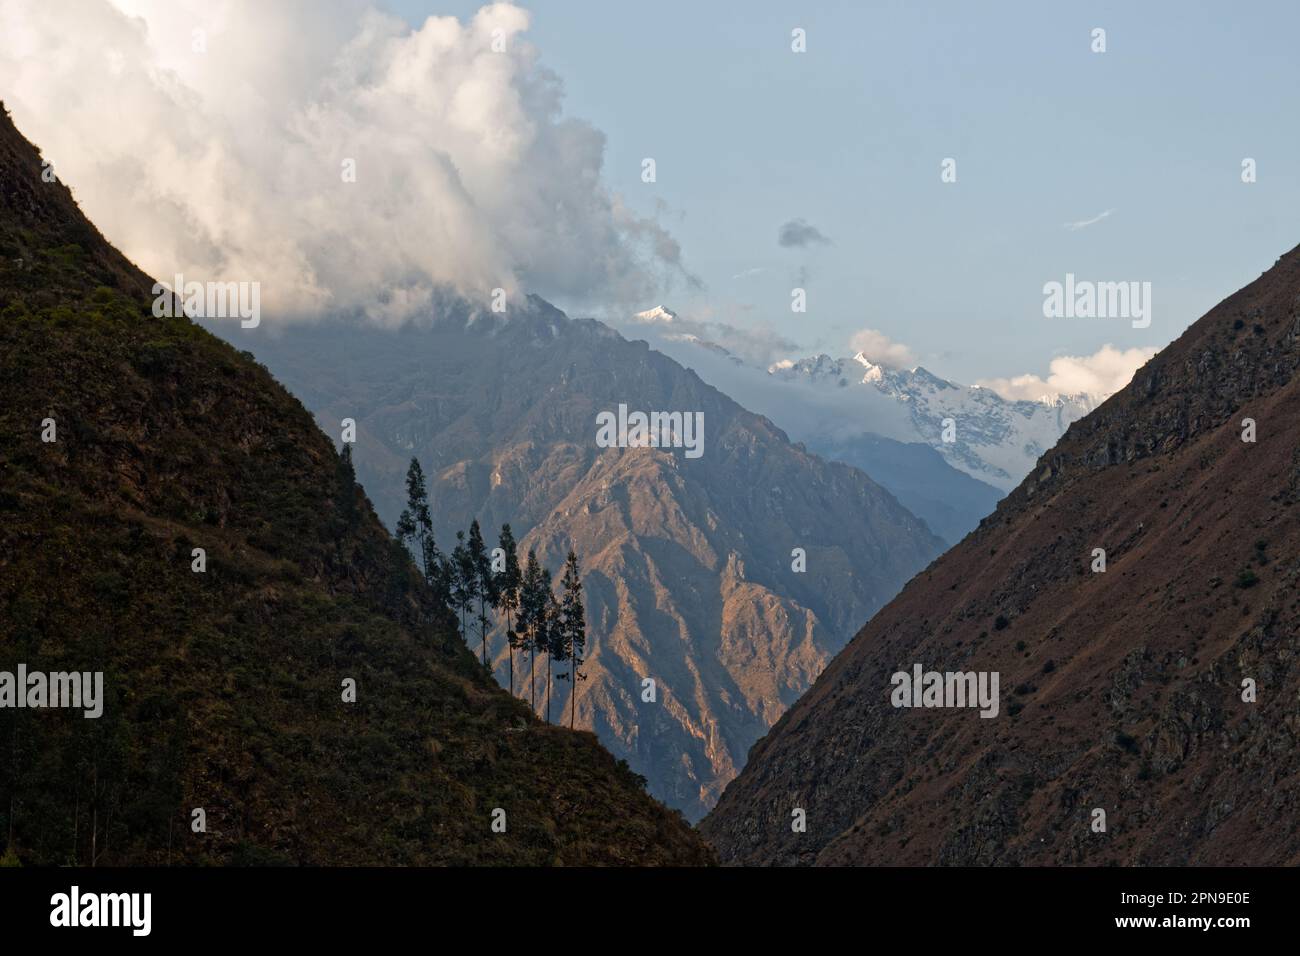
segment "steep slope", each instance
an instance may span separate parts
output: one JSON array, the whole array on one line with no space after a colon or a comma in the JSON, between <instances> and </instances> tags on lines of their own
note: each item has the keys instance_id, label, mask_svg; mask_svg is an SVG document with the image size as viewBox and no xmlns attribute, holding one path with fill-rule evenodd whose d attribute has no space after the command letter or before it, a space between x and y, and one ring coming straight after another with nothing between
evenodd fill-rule
<instances>
[{"instance_id":1,"label":"steep slope","mask_svg":"<svg viewBox=\"0 0 1300 956\"><path fill-rule=\"evenodd\" d=\"M932 446L918 442L904 443L869 433L851 433L844 436L832 433L808 439L809 448L823 457L858 467L888 490L910 511L923 519L936 534L948 543L956 543L977 526L981 519L992 512L1001 496L997 489L950 466Z\"/></svg>"},{"instance_id":2,"label":"steep slope","mask_svg":"<svg viewBox=\"0 0 1300 956\"><path fill-rule=\"evenodd\" d=\"M281 338L231 330L235 342L246 343L311 406L328 429L350 416L359 423L357 467L383 518L393 523L403 503L406 462L416 455L429 475L442 546L476 516L493 535L504 521L554 569L572 545L586 569L591 640L588 680L579 695L578 720L649 781L650 791L697 818L739 767L749 746L807 686L851 632L942 550L942 543L885 491L856 469L823 461L665 356L592 320L573 320L534 298L499 316L447 303L426 326L388 333L323 327L288 332ZM704 445L698 458L679 448L599 448L597 416L622 404L632 411L702 413ZM498 680L510 679L502 640L493 647ZM656 700L642 701L642 681L656 681ZM795 570L793 550L806 551L806 570ZM559 687L554 710L567 706L567 687Z\"/></svg>"},{"instance_id":3,"label":"steep slope","mask_svg":"<svg viewBox=\"0 0 1300 956\"><path fill-rule=\"evenodd\" d=\"M23 863L584 864L706 863L712 854L681 818L646 796L638 779L587 735L543 726L482 673L426 592L403 549L389 538L343 460L304 408L254 362L188 321L152 317L150 281L103 240L61 184L42 181L40 157L4 116L0 118L0 672L103 672L103 716L87 720L80 710L0 708L0 832ZM492 832L494 808L506 810L507 832ZM192 571L194 548L206 551L206 571ZM192 831L196 807L206 813L206 833ZM356 702L344 702L342 686L356 681Z\"/></svg>"},{"instance_id":4,"label":"steep slope","mask_svg":"<svg viewBox=\"0 0 1300 956\"><path fill-rule=\"evenodd\" d=\"M1131 384L1075 425L977 531L924 572L868 624L762 741L702 827L727 861L786 864L1295 864L1300 862L1300 637L1298 496L1300 488L1300 258L1297 248L1254 283L1224 301L1137 372ZM999 672L1002 709L993 720L965 708L912 709L891 707L891 675L920 663L926 670ZM807 811L807 832L792 831L792 808ZM1106 550L1105 573L1092 571L1095 548ZM1243 441L1243 419L1255 421L1257 441ZM1257 702L1244 701L1246 679L1256 682ZM1093 831L1098 809L1105 811L1106 832Z\"/></svg>"}]
</instances>

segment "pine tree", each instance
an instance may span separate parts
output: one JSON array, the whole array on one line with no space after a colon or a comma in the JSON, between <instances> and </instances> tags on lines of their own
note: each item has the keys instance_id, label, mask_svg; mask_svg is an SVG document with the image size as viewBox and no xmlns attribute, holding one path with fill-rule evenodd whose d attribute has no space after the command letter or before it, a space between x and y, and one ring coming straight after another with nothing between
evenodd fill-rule
<instances>
[{"instance_id":1,"label":"pine tree","mask_svg":"<svg viewBox=\"0 0 1300 956\"><path fill-rule=\"evenodd\" d=\"M560 604L562 637L559 646L564 656L557 660L568 659L571 666L567 675L571 682L571 730L576 724L576 702L578 683L587 677L581 670L584 660L586 637L585 609L582 598L582 586L577 555L571 548L567 556L562 582L563 596Z\"/></svg>"},{"instance_id":2,"label":"pine tree","mask_svg":"<svg viewBox=\"0 0 1300 956\"><path fill-rule=\"evenodd\" d=\"M536 712L535 661L537 647L536 636L539 624L544 625L545 595L542 590L542 572L534 551L529 549L521 584L518 628L520 632L521 646L526 647L529 653L530 673L530 696L532 708Z\"/></svg>"},{"instance_id":3,"label":"pine tree","mask_svg":"<svg viewBox=\"0 0 1300 956\"><path fill-rule=\"evenodd\" d=\"M406 477L407 504L399 518L396 527L398 538L412 550L419 561L421 570L427 580L429 573L429 569L426 558L425 535L431 536L431 519L427 499L427 489L423 472L417 458L412 457Z\"/></svg>"},{"instance_id":4,"label":"pine tree","mask_svg":"<svg viewBox=\"0 0 1300 956\"><path fill-rule=\"evenodd\" d=\"M496 581L491 569L491 561L484 542L478 521L474 519L471 524L467 548L475 576L475 589L479 605L478 620L481 640L482 662L485 669L489 667L486 652L486 634L491 622L487 615L487 607L496 605L499 599L496 588Z\"/></svg>"},{"instance_id":5,"label":"pine tree","mask_svg":"<svg viewBox=\"0 0 1300 956\"><path fill-rule=\"evenodd\" d=\"M406 477L407 505L399 517L396 528L398 538L416 555L422 572L437 600L444 604L451 604L452 598L446 574L446 563L436 544L434 536L425 477L417 458L412 457Z\"/></svg>"},{"instance_id":6,"label":"pine tree","mask_svg":"<svg viewBox=\"0 0 1300 956\"><path fill-rule=\"evenodd\" d=\"M457 544L453 551L449 569L451 578L450 589L453 606L460 616L462 639L468 643L468 634L465 614L471 612L478 594L478 577L476 568L465 540L464 531L456 532Z\"/></svg>"},{"instance_id":7,"label":"pine tree","mask_svg":"<svg viewBox=\"0 0 1300 956\"><path fill-rule=\"evenodd\" d=\"M542 589L541 610L535 641L538 649L547 653L546 716L546 721L550 723L551 701L552 664L560 630L560 606L554 595L550 570L542 569L541 575Z\"/></svg>"},{"instance_id":8,"label":"pine tree","mask_svg":"<svg viewBox=\"0 0 1300 956\"><path fill-rule=\"evenodd\" d=\"M514 617L520 606L520 589L522 577L517 552L517 546L509 523L503 525L499 538L499 546L504 555L504 570L497 575L496 586L497 599L496 608L506 616L506 633L510 662L510 692L513 697L514 690L514 676L513 651L521 645L519 637L514 629L515 621Z\"/></svg>"}]
</instances>

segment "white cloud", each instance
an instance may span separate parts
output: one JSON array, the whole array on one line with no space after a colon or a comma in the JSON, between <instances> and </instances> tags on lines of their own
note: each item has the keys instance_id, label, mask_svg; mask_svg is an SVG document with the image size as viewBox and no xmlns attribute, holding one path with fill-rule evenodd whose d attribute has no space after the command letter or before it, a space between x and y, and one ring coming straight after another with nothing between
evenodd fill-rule
<instances>
[{"instance_id":1,"label":"white cloud","mask_svg":"<svg viewBox=\"0 0 1300 956\"><path fill-rule=\"evenodd\" d=\"M1099 399L1109 396L1127 385L1136 371L1157 352L1155 348L1131 348L1122 350L1108 344L1089 356L1061 356L1051 360L1046 380L1035 373L1012 377L979 380L976 384L988 388L1009 399L1037 400L1064 394L1086 393Z\"/></svg>"},{"instance_id":2,"label":"white cloud","mask_svg":"<svg viewBox=\"0 0 1300 956\"><path fill-rule=\"evenodd\" d=\"M1108 209L1093 218L1065 223L1064 228L1068 231L1079 231L1097 223L1109 217L1116 210Z\"/></svg>"},{"instance_id":3,"label":"white cloud","mask_svg":"<svg viewBox=\"0 0 1300 956\"><path fill-rule=\"evenodd\" d=\"M658 348L672 341L703 343L719 346L743 362L763 370L779 357L783 357L798 349L798 345L768 325L760 324L744 327L715 319L706 314L698 318L686 317L660 306L625 318L618 317L608 320L631 338L645 339Z\"/></svg>"},{"instance_id":4,"label":"white cloud","mask_svg":"<svg viewBox=\"0 0 1300 956\"><path fill-rule=\"evenodd\" d=\"M914 368L917 364L917 358L910 348L904 344L895 342L883 333L873 329L862 329L854 334L850 341L851 348L856 352L860 352L875 364L890 368Z\"/></svg>"},{"instance_id":5,"label":"white cloud","mask_svg":"<svg viewBox=\"0 0 1300 956\"><path fill-rule=\"evenodd\" d=\"M676 242L657 222L634 215L601 181L604 135L584 122L561 116L562 85L524 38L530 14L506 2L483 7L471 20L432 16L416 29L362 0L276 0L5 0L0 6L0 88L19 128L43 149L96 224L147 271L164 280L181 271L188 279L260 281L267 315L361 311L380 321L397 321L421 309L446 285L483 303L495 287L539 293L573 305L644 301L678 280L691 284ZM342 182L342 162L356 160L357 182ZM506 52L493 51L494 37L506 43ZM196 30L206 51L195 52Z\"/></svg>"}]
</instances>

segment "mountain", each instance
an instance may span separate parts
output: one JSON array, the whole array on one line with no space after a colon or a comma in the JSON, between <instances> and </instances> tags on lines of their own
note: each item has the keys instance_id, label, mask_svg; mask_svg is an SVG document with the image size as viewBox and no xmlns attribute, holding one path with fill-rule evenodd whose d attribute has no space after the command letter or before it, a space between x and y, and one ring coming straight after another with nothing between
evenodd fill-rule
<instances>
[{"instance_id":1,"label":"mountain","mask_svg":"<svg viewBox=\"0 0 1300 956\"><path fill-rule=\"evenodd\" d=\"M890 398L905 409L916 439L937 450L952 467L1004 492L1016 486L1043 453L1055 443L1071 423L1095 407L1100 399L1084 394L1045 397L1039 402L1006 400L989 388L961 386L943 379L920 367L909 370L887 368L874 363L860 352L851 358L833 359L826 355L775 364L769 370L773 376L788 381L797 380L824 388L867 388ZM945 420L952 420L954 426L945 437Z\"/></svg>"},{"instance_id":2,"label":"mountain","mask_svg":"<svg viewBox=\"0 0 1300 956\"><path fill-rule=\"evenodd\" d=\"M43 181L41 159L4 113L0 120L0 705L0 826L9 855L26 864L701 864L713 855L681 817L647 796L638 778L587 734L543 725L482 672L398 544L388 536L342 458L305 409L252 360L188 321L151 315L152 283L86 222L65 185ZM87 719L82 709L16 709L14 681L23 668L33 681L25 699L40 704L51 673L102 674L101 715Z\"/></svg>"},{"instance_id":3,"label":"mountain","mask_svg":"<svg viewBox=\"0 0 1300 956\"><path fill-rule=\"evenodd\" d=\"M500 315L447 301L423 323L384 333L339 323L292 330L280 337L230 328L232 339L253 350L334 430L345 417L358 422L357 469L385 521L394 523L404 502L404 476L410 457L418 458L429 477L438 541L445 550L476 516L492 538L504 522L554 570L572 546L584 564L590 632L588 680L580 686L576 720L649 780L649 791L695 819L710 807L753 743L807 687L855 628L941 551L944 544L886 491L855 468L822 460L664 355L591 319L572 320L539 299L529 297ZM703 444L697 457L684 448L599 446L597 417L629 410L701 415ZM509 684L509 661L499 632L492 649L497 680ZM567 684L556 684L554 710L567 715ZM515 674L515 692L528 694L528 677ZM655 700L644 700L646 680L655 681Z\"/></svg>"},{"instance_id":4,"label":"mountain","mask_svg":"<svg viewBox=\"0 0 1300 956\"><path fill-rule=\"evenodd\" d=\"M766 415L818 455L858 467L893 494L948 544L963 539L1073 421L1099 401L1090 395L1045 396L1041 402L1008 401L989 389L961 386L939 378L923 368L896 370L874 364L860 352L852 358L834 359L826 354L770 364L746 361L710 336L739 341L738 347L753 353L756 344L725 324L692 321L663 306L634 314L622 327L630 336L642 337L755 411Z\"/></svg>"},{"instance_id":5,"label":"mountain","mask_svg":"<svg viewBox=\"0 0 1300 956\"><path fill-rule=\"evenodd\" d=\"M935 448L920 442L901 442L868 432L851 432L814 435L806 441L810 449L823 457L858 467L889 491L911 512L924 519L928 526L947 543L958 542L977 525L981 518L991 513L1002 495L997 489L950 466Z\"/></svg>"},{"instance_id":6,"label":"mountain","mask_svg":"<svg viewBox=\"0 0 1300 956\"><path fill-rule=\"evenodd\" d=\"M1300 253L1297 247L1260 278L1213 309L1137 372L1129 385L1072 426L977 530L917 577L864 628L752 751L748 763L701 826L726 861L758 864L1257 865L1300 864L1300 723L1294 704L1300 693L1300 524ZM990 720L971 708L893 707L894 675L919 665L925 670L1000 674L1000 709ZM793 808L806 810L806 832L791 829ZM1105 549L1104 572L1093 549Z\"/></svg>"}]
</instances>

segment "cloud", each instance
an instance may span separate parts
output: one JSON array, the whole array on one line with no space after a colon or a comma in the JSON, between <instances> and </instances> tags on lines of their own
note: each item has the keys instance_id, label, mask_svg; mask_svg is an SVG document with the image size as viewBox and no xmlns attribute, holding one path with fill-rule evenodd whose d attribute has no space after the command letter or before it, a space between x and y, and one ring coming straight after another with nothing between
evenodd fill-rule
<instances>
[{"instance_id":1,"label":"cloud","mask_svg":"<svg viewBox=\"0 0 1300 956\"><path fill-rule=\"evenodd\" d=\"M851 336L850 347L856 352L860 352L875 364L890 368L914 368L917 364L917 358L910 348L904 344L895 342L879 330L863 329Z\"/></svg>"},{"instance_id":2,"label":"cloud","mask_svg":"<svg viewBox=\"0 0 1300 956\"><path fill-rule=\"evenodd\" d=\"M608 320L631 338L644 339L675 357L679 354L693 355L700 346L719 346L732 357L763 370L779 357L784 357L798 350L798 345L769 326L761 325L742 327L705 316L698 318L687 318L661 306L623 319ZM668 347L672 343L691 345L684 351Z\"/></svg>"},{"instance_id":3,"label":"cloud","mask_svg":"<svg viewBox=\"0 0 1300 956\"><path fill-rule=\"evenodd\" d=\"M562 115L563 86L524 37L531 15L508 2L484 6L470 20L432 16L416 29L364 0L280 0L272 4L252 0L7 0L0 7L0 88L19 128L41 147L97 225L147 271L165 280L180 271L190 280L260 281L266 315L309 317L330 312L361 313L394 323L428 307L446 287L486 304L493 288L537 293L572 306L643 302L677 282L699 287L683 266L680 246L657 221L633 214L602 182L605 136L588 124ZM355 160L356 182L344 182L344 163Z\"/></svg>"},{"instance_id":4,"label":"cloud","mask_svg":"<svg viewBox=\"0 0 1300 956\"><path fill-rule=\"evenodd\" d=\"M783 224L778 231L778 243L783 247L797 247L801 248L816 244L830 244L830 239L814 226L801 219L794 219Z\"/></svg>"},{"instance_id":5,"label":"cloud","mask_svg":"<svg viewBox=\"0 0 1300 956\"><path fill-rule=\"evenodd\" d=\"M1155 348L1131 348L1123 350L1107 344L1090 356L1063 356L1051 359L1047 379L1034 374L1026 374L1010 378L999 378L980 380L976 384L991 389L1006 398L1036 401L1044 397L1054 398L1059 395L1085 393L1099 399L1105 398L1126 386L1136 371L1157 352Z\"/></svg>"},{"instance_id":6,"label":"cloud","mask_svg":"<svg viewBox=\"0 0 1300 956\"><path fill-rule=\"evenodd\" d=\"M1090 219L1064 223L1064 228L1068 231L1079 231L1097 223L1109 217L1116 210L1108 209L1098 215Z\"/></svg>"},{"instance_id":7,"label":"cloud","mask_svg":"<svg viewBox=\"0 0 1300 956\"><path fill-rule=\"evenodd\" d=\"M750 411L767 416L796 440L806 440L832 433L842 438L869 432L902 441L916 441L909 409L884 393L872 388L825 388L799 378L788 379L771 376L766 368L787 356L801 354L799 349L771 330L746 330L721 322L707 322L710 338L679 331L680 315L668 323L660 319L626 324L620 330L631 339L645 339L651 346L696 372L701 378ZM725 343L726 352L706 346L704 342ZM748 352L750 361L736 361L739 356Z\"/></svg>"}]
</instances>

